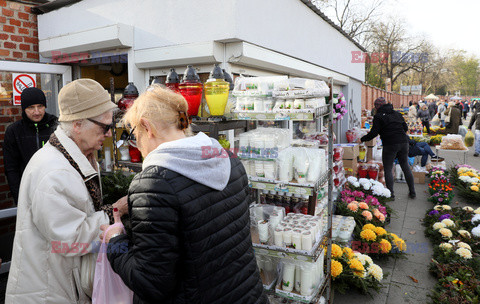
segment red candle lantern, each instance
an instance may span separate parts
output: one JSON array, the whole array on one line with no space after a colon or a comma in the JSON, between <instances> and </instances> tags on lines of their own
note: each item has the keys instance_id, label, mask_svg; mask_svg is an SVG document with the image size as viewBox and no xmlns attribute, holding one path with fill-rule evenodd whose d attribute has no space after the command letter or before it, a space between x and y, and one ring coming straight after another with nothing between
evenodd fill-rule
<instances>
[{"instance_id":1,"label":"red candle lantern","mask_svg":"<svg viewBox=\"0 0 480 304\"><path fill-rule=\"evenodd\" d=\"M174 68L171 68L169 73L167 76L165 84L166 87L175 92L179 92L179 81L180 83L179 77Z\"/></svg>"},{"instance_id":2,"label":"red candle lantern","mask_svg":"<svg viewBox=\"0 0 480 304\"><path fill-rule=\"evenodd\" d=\"M368 166L366 165L360 165L358 171L359 178L367 178L368 174Z\"/></svg>"},{"instance_id":3,"label":"red candle lantern","mask_svg":"<svg viewBox=\"0 0 480 304\"><path fill-rule=\"evenodd\" d=\"M200 81L200 79L193 66L189 65L184 73L182 81L179 85L179 90L182 95L186 100L188 104L188 115L189 117L198 115L198 111L201 103L203 90L203 85Z\"/></svg>"},{"instance_id":4,"label":"red candle lantern","mask_svg":"<svg viewBox=\"0 0 480 304\"><path fill-rule=\"evenodd\" d=\"M134 84L133 82L129 82L127 86L125 87L123 97L118 101L118 105L119 109L125 111L133 104L135 100L139 95L138 90Z\"/></svg>"}]
</instances>

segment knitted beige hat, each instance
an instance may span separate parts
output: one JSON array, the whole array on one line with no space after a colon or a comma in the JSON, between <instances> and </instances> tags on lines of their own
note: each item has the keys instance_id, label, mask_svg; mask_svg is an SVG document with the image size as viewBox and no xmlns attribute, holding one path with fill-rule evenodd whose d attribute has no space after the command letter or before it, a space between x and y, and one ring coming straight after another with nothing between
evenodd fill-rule
<instances>
[{"instance_id":1,"label":"knitted beige hat","mask_svg":"<svg viewBox=\"0 0 480 304\"><path fill-rule=\"evenodd\" d=\"M99 83L94 80L85 78L76 80L68 84L61 89L59 93L58 99L60 114L58 121L71 121L85 119L95 117L118 107L110 100L110 96L108 93Z\"/></svg>"}]
</instances>

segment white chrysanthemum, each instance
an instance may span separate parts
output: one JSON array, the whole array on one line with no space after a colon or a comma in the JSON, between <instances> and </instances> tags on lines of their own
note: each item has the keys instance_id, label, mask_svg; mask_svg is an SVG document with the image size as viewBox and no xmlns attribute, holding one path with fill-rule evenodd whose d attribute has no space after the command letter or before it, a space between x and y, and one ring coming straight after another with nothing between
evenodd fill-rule
<instances>
[{"instance_id":1,"label":"white chrysanthemum","mask_svg":"<svg viewBox=\"0 0 480 304\"><path fill-rule=\"evenodd\" d=\"M443 210L447 210L448 211L452 209L452 207L448 205L442 205Z\"/></svg>"},{"instance_id":2,"label":"white chrysanthemum","mask_svg":"<svg viewBox=\"0 0 480 304\"><path fill-rule=\"evenodd\" d=\"M462 208L464 211L471 212L475 210L473 208L469 206L466 206Z\"/></svg>"},{"instance_id":3,"label":"white chrysanthemum","mask_svg":"<svg viewBox=\"0 0 480 304\"><path fill-rule=\"evenodd\" d=\"M475 214L480 214L480 207L476 209L474 211Z\"/></svg>"},{"instance_id":4,"label":"white chrysanthemum","mask_svg":"<svg viewBox=\"0 0 480 304\"><path fill-rule=\"evenodd\" d=\"M370 180L365 178L362 178L358 179L358 182L363 185L363 184L367 183L371 183L368 181Z\"/></svg>"},{"instance_id":5,"label":"white chrysanthemum","mask_svg":"<svg viewBox=\"0 0 480 304\"><path fill-rule=\"evenodd\" d=\"M365 265L366 260L365 259L364 255L360 253L356 252L354 254L355 258L361 262L363 266L364 265Z\"/></svg>"},{"instance_id":6,"label":"white chrysanthemum","mask_svg":"<svg viewBox=\"0 0 480 304\"><path fill-rule=\"evenodd\" d=\"M367 191L371 189L371 183L365 183L361 186L363 186L363 189Z\"/></svg>"},{"instance_id":7,"label":"white chrysanthemum","mask_svg":"<svg viewBox=\"0 0 480 304\"><path fill-rule=\"evenodd\" d=\"M383 189L383 184L382 184L379 182L375 180L371 180L372 185L375 186L381 186Z\"/></svg>"},{"instance_id":8,"label":"white chrysanthemum","mask_svg":"<svg viewBox=\"0 0 480 304\"><path fill-rule=\"evenodd\" d=\"M455 225L455 223L450 219L445 219L440 222L442 223L447 227L454 227Z\"/></svg>"},{"instance_id":9,"label":"white chrysanthemum","mask_svg":"<svg viewBox=\"0 0 480 304\"><path fill-rule=\"evenodd\" d=\"M440 230L439 228L439 233L443 236L441 237L447 238L451 238L453 235L450 229L445 228L441 228Z\"/></svg>"},{"instance_id":10,"label":"white chrysanthemum","mask_svg":"<svg viewBox=\"0 0 480 304\"><path fill-rule=\"evenodd\" d=\"M381 267L375 264L374 264L367 268L367 270L369 275L372 275L376 280L380 282L383 278L383 271Z\"/></svg>"},{"instance_id":11,"label":"white chrysanthemum","mask_svg":"<svg viewBox=\"0 0 480 304\"><path fill-rule=\"evenodd\" d=\"M373 265L374 264L373 261L370 256L366 255L364 255L364 258L366 262L370 265Z\"/></svg>"},{"instance_id":12,"label":"white chrysanthemum","mask_svg":"<svg viewBox=\"0 0 480 304\"><path fill-rule=\"evenodd\" d=\"M463 182L468 182L469 178L469 176L460 176L459 179Z\"/></svg>"},{"instance_id":13,"label":"white chrysanthemum","mask_svg":"<svg viewBox=\"0 0 480 304\"><path fill-rule=\"evenodd\" d=\"M352 184L354 187L359 188L360 187L360 183L358 182L356 182Z\"/></svg>"},{"instance_id":14,"label":"white chrysanthemum","mask_svg":"<svg viewBox=\"0 0 480 304\"><path fill-rule=\"evenodd\" d=\"M455 253L462 257L466 259L470 259L472 258L472 254L471 251L465 248L460 248L456 250Z\"/></svg>"},{"instance_id":15,"label":"white chrysanthemum","mask_svg":"<svg viewBox=\"0 0 480 304\"><path fill-rule=\"evenodd\" d=\"M471 233L473 233L471 234L478 238L479 236L480 238L480 225L472 229Z\"/></svg>"},{"instance_id":16,"label":"white chrysanthemum","mask_svg":"<svg viewBox=\"0 0 480 304\"><path fill-rule=\"evenodd\" d=\"M472 219L472 221L471 219L472 224L476 224L474 223L480 221L480 214L475 214Z\"/></svg>"},{"instance_id":17,"label":"white chrysanthemum","mask_svg":"<svg viewBox=\"0 0 480 304\"><path fill-rule=\"evenodd\" d=\"M389 189L385 188L384 189L384 195L382 195L388 198L392 197L391 196L391 191Z\"/></svg>"},{"instance_id":18,"label":"white chrysanthemum","mask_svg":"<svg viewBox=\"0 0 480 304\"><path fill-rule=\"evenodd\" d=\"M453 247L453 245L448 243L441 243L439 246L440 248L445 250L452 249Z\"/></svg>"},{"instance_id":19,"label":"white chrysanthemum","mask_svg":"<svg viewBox=\"0 0 480 304\"><path fill-rule=\"evenodd\" d=\"M460 248L465 248L471 250L470 244L469 246L467 243L461 242L459 242L455 245Z\"/></svg>"},{"instance_id":20,"label":"white chrysanthemum","mask_svg":"<svg viewBox=\"0 0 480 304\"><path fill-rule=\"evenodd\" d=\"M437 205L433 208L438 211L439 211L443 209L441 205Z\"/></svg>"},{"instance_id":21,"label":"white chrysanthemum","mask_svg":"<svg viewBox=\"0 0 480 304\"><path fill-rule=\"evenodd\" d=\"M438 222L434 224L433 227L434 230L438 230L442 228L445 228L446 226L445 224L441 222Z\"/></svg>"},{"instance_id":22,"label":"white chrysanthemum","mask_svg":"<svg viewBox=\"0 0 480 304\"><path fill-rule=\"evenodd\" d=\"M472 183L478 183L480 180L478 178L474 177L470 177L468 180L468 183L474 184Z\"/></svg>"},{"instance_id":23,"label":"white chrysanthemum","mask_svg":"<svg viewBox=\"0 0 480 304\"><path fill-rule=\"evenodd\" d=\"M465 230L458 230L458 232L461 236L466 238L470 238L471 236L469 232Z\"/></svg>"},{"instance_id":24,"label":"white chrysanthemum","mask_svg":"<svg viewBox=\"0 0 480 304\"><path fill-rule=\"evenodd\" d=\"M357 178L353 176L349 176L347 179L348 182L352 184L358 181L358 180Z\"/></svg>"}]
</instances>

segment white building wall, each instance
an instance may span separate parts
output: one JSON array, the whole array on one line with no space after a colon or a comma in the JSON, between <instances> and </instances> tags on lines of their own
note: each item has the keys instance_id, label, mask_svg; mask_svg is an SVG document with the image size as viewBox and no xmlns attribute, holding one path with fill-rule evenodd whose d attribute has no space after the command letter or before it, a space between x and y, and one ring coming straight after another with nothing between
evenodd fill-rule
<instances>
[{"instance_id":1,"label":"white building wall","mask_svg":"<svg viewBox=\"0 0 480 304\"><path fill-rule=\"evenodd\" d=\"M234 41L244 41L261 46L346 75L359 80L364 81L364 65L351 63L351 51L359 51L356 46L299 0L142 0L84 0L73 5L38 16L39 38L41 40L120 23L134 26L134 50L211 41L229 42Z\"/></svg>"}]
</instances>

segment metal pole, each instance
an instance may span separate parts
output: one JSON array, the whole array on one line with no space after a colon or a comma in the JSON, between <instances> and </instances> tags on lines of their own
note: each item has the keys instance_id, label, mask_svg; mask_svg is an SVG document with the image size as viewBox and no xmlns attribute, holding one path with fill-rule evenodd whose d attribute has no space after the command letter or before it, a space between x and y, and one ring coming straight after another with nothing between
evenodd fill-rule
<instances>
[{"instance_id":1,"label":"metal pole","mask_svg":"<svg viewBox=\"0 0 480 304\"><path fill-rule=\"evenodd\" d=\"M327 287L327 303L332 303L331 299L332 296L331 292L332 290L330 273L331 275L331 257L332 235L332 222L333 200L333 176L332 172L333 164L333 78L329 77L330 94L329 99L329 111L327 123L328 133L328 168L329 172L328 187L328 209L327 252L327 271L326 278L328 278Z\"/></svg>"},{"instance_id":2,"label":"metal pole","mask_svg":"<svg viewBox=\"0 0 480 304\"><path fill-rule=\"evenodd\" d=\"M118 169L118 161L117 152L118 154L117 148L116 123L116 116L114 112L113 117L113 122L114 126L112 130L112 137L113 149L114 169L112 170L116 170L117 167ZM110 92L111 100L114 104L115 102L115 93L114 78L110 76Z\"/></svg>"}]
</instances>

